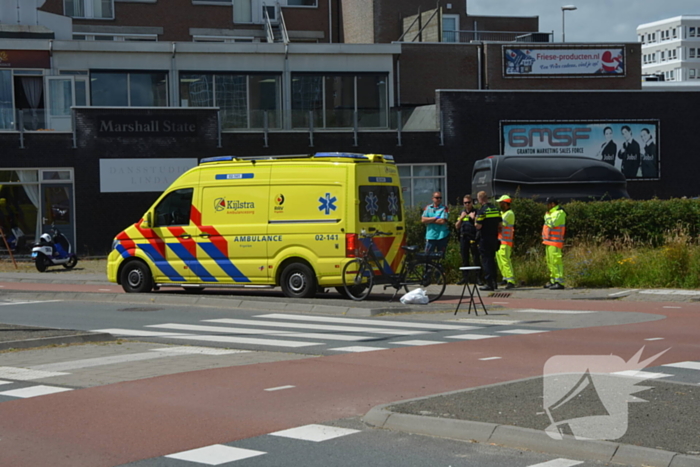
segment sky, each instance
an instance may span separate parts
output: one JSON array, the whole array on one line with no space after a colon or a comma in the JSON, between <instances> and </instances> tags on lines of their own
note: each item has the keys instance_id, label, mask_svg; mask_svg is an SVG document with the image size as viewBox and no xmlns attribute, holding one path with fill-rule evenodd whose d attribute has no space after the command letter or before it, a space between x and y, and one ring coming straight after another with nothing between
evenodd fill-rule
<instances>
[{"instance_id":1,"label":"sky","mask_svg":"<svg viewBox=\"0 0 700 467\"><path fill-rule=\"evenodd\" d=\"M575 5L578 10L565 12L566 42L637 42L636 29L638 25L681 15L700 15L700 1L695 0L524 0L454 0L467 2L467 13L472 15L515 16L539 16L539 31L544 32L554 32L554 42L562 42L562 5ZM472 25L460 25L461 30L472 29Z\"/></svg>"}]
</instances>

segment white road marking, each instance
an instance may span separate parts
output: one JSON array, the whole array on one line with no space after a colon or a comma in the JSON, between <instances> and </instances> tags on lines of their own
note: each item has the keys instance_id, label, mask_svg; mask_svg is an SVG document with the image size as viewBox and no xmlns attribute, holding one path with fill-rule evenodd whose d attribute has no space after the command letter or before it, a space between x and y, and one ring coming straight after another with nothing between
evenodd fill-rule
<instances>
[{"instance_id":1,"label":"white road marking","mask_svg":"<svg viewBox=\"0 0 700 467\"><path fill-rule=\"evenodd\" d=\"M664 338L658 337L656 338L650 338L644 339L647 341L653 341L664 340Z\"/></svg>"},{"instance_id":2,"label":"white road marking","mask_svg":"<svg viewBox=\"0 0 700 467\"><path fill-rule=\"evenodd\" d=\"M3 392L0 392L0 396L7 396L21 398L28 398L35 397L57 393L61 392L72 391L72 389L68 388L64 388L40 385L38 386L33 386L25 388L12 390Z\"/></svg>"},{"instance_id":3,"label":"white road marking","mask_svg":"<svg viewBox=\"0 0 700 467\"><path fill-rule=\"evenodd\" d=\"M490 335L472 334L461 334L463 335L447 336L444 337L452 339L473 340L477 340L501 337L499 336Z\"/></svg>"},{"instance_id":4,"label":"white road marking","mask_svg":"<svg viewBox=\"0 0 700 467\"><path fill-rule=\"evenodd\" d=\"M620 295L628 294L636 291L640 289L629 289L631 290L627 290L607 295L611 297L612 297Z\"/></svg>"},{"instance_id":5,"label":"white road marking","mask_svg":"<svg viewBox=\"0 0 700 467\"><path fill-rule=\"evenodd\" d=\"M674 375L669 374L649 372L636 370L627 370L625 371L614 372L613 374L622 376L626 376L638 378L651 379L655 379L673 376Z\"/></svg>"},{"instance_id":6,"label":"white road marking","mask_svg":"<svg viewBox=\"0 0 700 467\"><path fill-rule=\"evenodd\" d=\"M355 324L390 327L401 327L427 329L448 330L469 330L474 328L468 326L446 325L442 324L422 323L399 321L384 321L364 319L342 318L334 317L312 316L277 314L256 315L256 318L281 319L303 321L328 322L332 323Z\"/></svg>"},{"instance_id":7,"label":"white road marking","mask_svg":"<svg viewBox=\"0 0 700 467\"><path fill-rule=\"evenodd\" d=\"M30 369L44 371L64 371L88 368L106 365L140 361L177 356L173 354L145 352L139 353L101 357L85 359L32 366Z\"/></svg>"},{"instance_id":8,"label":"white road marking","mask_svg":"<svg viewBox=\"0 0 700 467\"><path fill-rule=\"evenodd\" d=\"M218 444L182 452L164 456L164 457L209 465L219 465L262 455L267 453L264 452L227 446Z\"/></svg>"},{"instance_id":9,"label":"white road marking","mask_svg":"<svg viewBox=\"0 0 700 467\"><path fill-rule=\"evenodd\" d=\"M269 392L282 390L294 388L296 387L292 385L285 385L287 386L283 386L272 388L268 388L263 390L265 391L269 391Z\"/></svg>"},{"instance_id":10,"label":"white road marking","mask_svg":"<svg viewBox=\"0 0 700 467\"><path fill-rule=\"evenodd\" d=\"M677 306L663 306L664 309L680 309L683 307Z\"/></svg>"},{"instance_id":11,"label":"white road marking","mask_svg":"<svg viewBox=\"0 0 700 467\"><path fill-rule=\"evenodd\" d=\"M28 381L47 378L51 377L67 375L69 373L43 371L23 368L7 367L0 367L0 377L13 380Z\"/></svg>"},{"instance_id":12,"label":"white road marking","mask_svg":"<svg viewBox=\"0 0 700 467\"><path fill-rule=\"evenodd\" d=\"M393 344L402 345L417 346L423 346L439 344L444 344L444 342L435 341L421 340L410 340L406 341L395 341L390 343Z\"/></svg>"},{"instance_id":13,"label":"white road marking","mask_svg":"<svg viewBox=\"0 0 700 467\"><path fill-rule=\"evenodd\" d=\"M183 339L190 340L211 342L232 343L281 347L291 347L295 348L311 346L326 345L322 343L311 342L289 341L269 339L250 338L226 336L204 335L173 335L169 338L176 339Z\"/></svg>"},{"instance_id":14,"label":"white road marking","mask_svg":"<svg viewBox=\"0 0 700 467\"><path fill-rule=\"evenodd\" d=\"M288 331L246 328L241 328L217 326L194 325L173 323L165 323L167 324L149 325L145 327L181 330L185 331L202 332L210 333L214 332L219 333L244 334L261 335L271 335L283 337L289 337L311 339L321 339L345 341L361 341L374 339L374 337L366 336L352 336L340 334L312 333L300 333Z\"/></svg>"},{"instance_id":15,"label":"white road marking","mask_svg":"<svg viewBox=\"0 0 700 467\"><path fill-rule=\"evenodd\" d=\"M270 435L308 441L320 442L360 432L357 430L312 424L304 426L276 432L270 433Z\"/></svg>"},{"instance_id":16,"label":"white road marking","mask_svg":"<svg viewBox=\"0 0 700 467\"><path fill-rule=\"evenodd\" d=\"M479 360L483 361L487 361L496 360L502 359L502 357L489 357L485 358L480 358Z\"/></svg>"},{"instance_id":17,"label":"white road marking","mask_svg":"<svg viewBox=\"0 0 700 467\"><path fill-rule=\"evenodd\" d=\"M14 384L12 383L14 382L8 381L1 381L0 379L0 385Z\"/></svg>"},{"instance_id":18,"label":"white road marking","mask_svg":"<svg viewBox=\"0 0 700 467\"><path fill-rule=\"evenodd\" d=\"M680 362L669 364L662 365L662 366L667 367L681 368L685 369L700 370L700 362L691 361L687 361L685 362Z\"/></svg>"},{"instance_id":19,"label":"white road marking","mask_svg":"<svg viewBox=\"0 0 700 467\"><path fill-rule=\"evenodd\" d=\"M585 463L582 461L578 461L567 459L562 458L558 458L553 460L542 463L535 464L528 467L571 467Z\"/></svg>"},{"instance_id":20,"label":"white road marking","mask_svg":"<svg viewBox=\"0 0 700 467\"><path fill-rule=\"evenodd\" d=\"M170 333L151 331L134 330L128 329L111 328L109 329L92 330L91 332L96 332L107 333L115 335L123 336L136 337L164 337L183 336L187 335L183 333Z\"/></svg>"},{"instance_id":21,"label":"white road marking","mask_svg":"<svg viewBox=\"0 0 700 467\"><path fill-rule=\"evenodd\" d=\"M215 356L245 353L252 353L246 350L224 349L219 349L206 347L186 346L181 346L177 347L169 347L153 349L149 351L154 351L178 354L207 355L211 355Z\"/></svg>"},{"instance_id":22,"label":"white road marking","mask_svg":"<svg viewBox=\"0 0 700 467\"><path fill-rule=\"evenodd\" d=\"M515 312L522 313L530 313L551 314L584 314L597 313L597 311L583 310L557 310L535 309L522 309L518 310L514 310Z\"/></svg>"},{"instance_id":23,"label":"white road marking","mask_svg":"<svg viewBox=\"0 0 700 467\"><path fill-rule=\"evenodd\" d=\"M550 331L544 330L543 330L521 329L514 329L510 330L497 331L495 332L506 334L513 334L522 335L533 334L549 332Z\"/></svg>"},{"instance_id":24,"label":"white road marking","mask_svg":"<svg viewBox=\"0 0 700 467\"><path fill-rule=\"evenodd\" d=\"M4 302L0 303L0 306L19 305L30 304L49 303L62 301L60 300L47 300L43 301L22 301Z\"/></svg>"},{"instance_id":25,"label":"white road marking","mask_svg":"<svg viewBox=\"0 0 700 467\"><path fill-rule=\"evenodd\" d=\"M521 323L523 321L515 320L501 320L497 319L475 318L461 318L453 321L461 322L478 324L495 325L513 325Z\"/></svg>"},{"instance_id":26,"label":"white road marking","mask_svg":"<svg viewBox=\"0 0 700 467\"><path fill-rule=\"evenodd\" d=\"M387 350L384 348L375 347L353 346L348 346L350 347L333 348L328 350L346 352L367 352L372 351Z\"/></svg>"},{"instance_id":27,"label":"white road marking","mask_svg":"<svg viewBox=\"0 0 700 467\"><path fill-rule=\"evenodd\" d=\"M382 328L375 328L352 326L341 326L310 324L273 322L254 320L228 319L213 319L211 320L203 320L206 322L213 322L227 324L256 325L273 327L294 328L321 330L326 330L340 332L365 332L378 334L399 335L412 335L425 333L428 331L419 331L397 330Z\"/></svg>"},{"instance_id":28,"label":"white road marking","mask_svg":"<svg viewBox=\"0 0 700 467\"><path fill-rule=\"evenodd\" d=\"M494 302L496 301L492 302L492 304L508 304L511 302Z\"/></svg>"}]
</instances>

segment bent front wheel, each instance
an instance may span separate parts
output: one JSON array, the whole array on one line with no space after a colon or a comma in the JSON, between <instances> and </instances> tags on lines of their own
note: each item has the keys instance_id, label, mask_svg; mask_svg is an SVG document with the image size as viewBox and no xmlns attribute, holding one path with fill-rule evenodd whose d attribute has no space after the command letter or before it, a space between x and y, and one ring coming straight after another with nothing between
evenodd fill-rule
<instances>
[{"instance_id":1,"label":"bent front wheel","mask_svg":"<svg viewBox=\"0 0 700 467\"><path fill-rule=\"evenodd\" d=\"M371 266L366 262L360 259L354 259L346 264L343 269L343 283L344 289L348 297L354 300L363 300L370 294L373 284L373 272Z\"/></svg>"},{"instance_id":2,"label":"bent front wheel","mask_svg":"<svg viewBox=\"0 0 700 467\"><path fill-rule=\"evenodd\" d=\"M407 280L406 289L411 290L418 288L425 290L430 303L441 298L446 288L446 279L443 271L437 267L431 264L422 263L418 263L413 265L407 275Z\"/></svg>"}]
</instances>

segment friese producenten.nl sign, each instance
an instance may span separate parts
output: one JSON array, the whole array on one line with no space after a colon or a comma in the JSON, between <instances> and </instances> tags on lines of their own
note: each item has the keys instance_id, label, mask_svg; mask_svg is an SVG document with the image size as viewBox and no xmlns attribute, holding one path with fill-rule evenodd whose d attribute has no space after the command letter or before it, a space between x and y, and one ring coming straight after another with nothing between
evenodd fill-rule
<instances>
[{"instance_id":1,"label":"friese producenten.nl sign","mask_svg":"<svg viewBox=\"0 0 700 467\"><path fill-rule=\"evenodd\" d=\"M513 48L503 46L504 77L543 77L562 76L615 77L625 76L625 65L624 46L574 48L558 48L554 47L546 48Z\"/></svg>"}]
</instances>

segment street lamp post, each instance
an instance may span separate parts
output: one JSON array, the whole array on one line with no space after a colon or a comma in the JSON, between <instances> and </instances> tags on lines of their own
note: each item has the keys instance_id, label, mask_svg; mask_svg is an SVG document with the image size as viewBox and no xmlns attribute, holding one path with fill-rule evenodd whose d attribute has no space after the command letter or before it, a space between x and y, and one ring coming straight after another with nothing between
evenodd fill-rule
<instances>
[{"instance_id":1,"label":"street lamp post","mask_svg":"<svg viewBox=\"0 0 700 467\"><path fill-rule=\"evenodd\" d=\"M562 11L562 42L565 42L565 12L568 11L572 11L577 9L577 7L573 5L566 5L561 7Z\"/></svg>"}]
</instances>

